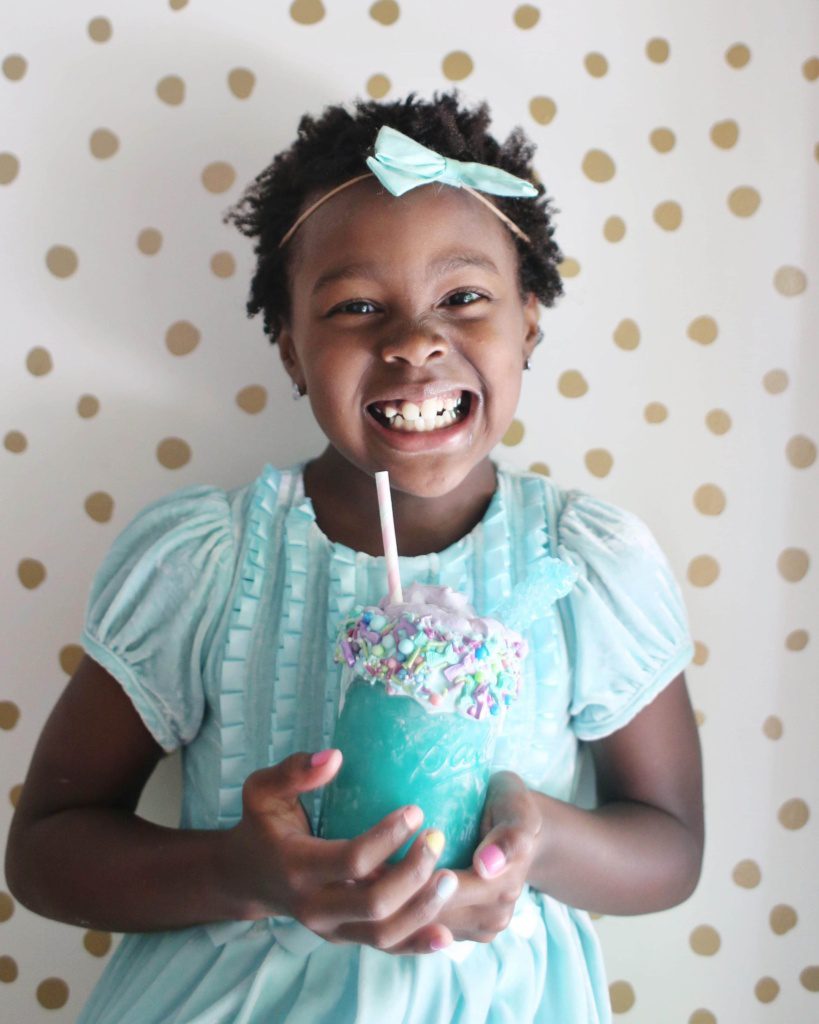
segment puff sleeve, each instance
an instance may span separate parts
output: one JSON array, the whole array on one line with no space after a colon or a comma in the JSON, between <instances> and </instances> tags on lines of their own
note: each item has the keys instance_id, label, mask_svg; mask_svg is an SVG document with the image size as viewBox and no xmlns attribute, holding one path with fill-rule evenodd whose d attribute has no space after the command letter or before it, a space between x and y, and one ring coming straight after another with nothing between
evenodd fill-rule
<instances>
[{"instance_id":1,"label":"puff sleeve","mask_svg":"<svg viewBox=\"0 0 819 1024\"><path fill-rule=\"evenodd\" d=\"M558 556L579 568L579 578L573 590L561 602L573 680L572 697L569 711L574 732L582 740L599 740L624 726L685 668L694 653L681 592L667 561L646 524L635 515L609 503L576 491L569 491L557 524Z\"/></svg>"},{"instance_id":2,"label":"puff sleeve","mask_svg":"<svg viewBox=\"0 0 819 1024\"><path fill-rule=\"evenodd\" d=\"M93 580L82 638L84 650L120 682L153 736L167 753L189 742L198 732L205 709L203 669L230 591L234 562L231 512L225 492L207 486L182 490L147 507L119 535Z\"/></svg>"}]
</instances>

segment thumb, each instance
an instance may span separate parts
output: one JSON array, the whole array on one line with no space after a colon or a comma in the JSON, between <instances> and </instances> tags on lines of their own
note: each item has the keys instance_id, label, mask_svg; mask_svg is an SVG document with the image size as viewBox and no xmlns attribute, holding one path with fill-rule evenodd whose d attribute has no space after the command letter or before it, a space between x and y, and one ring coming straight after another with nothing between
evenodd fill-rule
<instances>
[{"instance_id":1,"label":"thumb","mask_svg":"<svg viewBox=\"0 0 819 1024\"><path fill-rule=\"evenodd\" d=\"M299 796L326 784L337 774L342 762L342 752L333 748L313 754L297 753L268 768L259 770L247 777L243 789L243 800L248 809L258 813L273 811L281 802L294 803Z\"/></svg>"}]
</instances>

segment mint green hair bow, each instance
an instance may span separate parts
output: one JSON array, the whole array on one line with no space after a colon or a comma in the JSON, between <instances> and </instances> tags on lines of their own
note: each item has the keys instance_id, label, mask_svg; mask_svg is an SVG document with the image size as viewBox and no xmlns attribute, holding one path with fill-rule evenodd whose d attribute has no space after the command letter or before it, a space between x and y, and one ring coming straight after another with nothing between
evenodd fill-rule
<instances>
[{"instance_id":1,"label":"mint green hair bow","mask_svg":"<svg viewBox=\"0 0 819 1024\"><path fill-rule=\"evenodd\" d=\"M538 194L537 188L531 183L494 166L473 162L465 162L442 156L391 127L383 126L376 137L373 156L367 158L366 162L371 171L393 195L400 196L418 186L438 182L459 188L463 187L496 195L530 199Z\"/></svg>"},{"instance_id":2,"label":"mint green hair bow","mask_svg":"<svg viewBox=\"0 0 819 1024\"><path fill-rule=\"evenodd\" d=\"M532 198L538 195L537 186L494 166L473 162L466 162L444 157L400 132L385 125L378 132L374 148L375 155L365 159L370 171L354 177L333 188L300 214L279 242L279 249L287 244L301 224L318 208L341 191L374 174L391 194L397 197L416 187L437 182L463 189L471 194L507 225L512 232L531 246L531 239L493 203L484 197L481 192L516 198Z\"/></svg>"}]
</instances>

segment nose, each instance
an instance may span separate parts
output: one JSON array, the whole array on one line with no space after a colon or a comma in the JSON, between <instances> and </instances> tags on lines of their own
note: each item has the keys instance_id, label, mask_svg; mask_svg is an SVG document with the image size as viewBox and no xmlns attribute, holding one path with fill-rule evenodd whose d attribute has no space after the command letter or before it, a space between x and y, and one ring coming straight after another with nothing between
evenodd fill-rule
<instances>
[{"instance_id":1,"label":"nose","mask_svg":"<svg viewBox=\"0 0 819 1024\"><path fill-rule=\"evenodd\" d=\"M445 337L437 330L434 324L415 321L396 329L382 346L382 357L387 363L405 362L413 366L422 366L431 360L436 360L446 355L449 350L449 344Z\"/></svg>"}]
</instances>

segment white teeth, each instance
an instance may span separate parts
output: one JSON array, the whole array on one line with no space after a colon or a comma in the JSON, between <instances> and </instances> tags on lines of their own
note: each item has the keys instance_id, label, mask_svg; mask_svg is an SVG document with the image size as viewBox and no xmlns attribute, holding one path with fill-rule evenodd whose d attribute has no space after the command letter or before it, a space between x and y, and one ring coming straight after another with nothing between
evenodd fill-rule
<instances>
[{"instance_id":1,"label":"white teeth","mask_svg":"<svg viewBox=\"0 0 819 1024\"><path fill-rule=\"evenodd\" d=\"M400 411L405 420L411 421L417 419L420 414L420 407L414 403L409 401L404 401L400 407Z\"/></svg>"},{"instance_id":2,"label":"white teeth","mask_svg":"<svg viewBox=\"0 0 819 1024\"><path fill-rule=\"evenodd\" d=\"M462 394L455 397L451 396L425 399L420 404L410 401L387 403L380 407L380 413L388 422L391 429L407 432L429 432L449 426L460 419L463 411Z\"/></svg>"},{"instance_id":3,"label":"white teeth","mask_svg":"<svg viewBox=\"0 0 819 1024\"><path fill-rule=\"evenodd\" d=\"M438 400L434 398L430 398L422 401L420 408L420 416L426 421L433 422L444 405Z\"/></svg>"},{"instance_id":4,"label":"white teeth","mask_svg":"<svg viewBox=\"0 0 819 1024\"><path fill-rule=\"evenodd\" d=\"M397 407L388 404L383 407L382 412L385 417L390 420L394 418L398 413Z\"/></svg>"}]
</instances>

